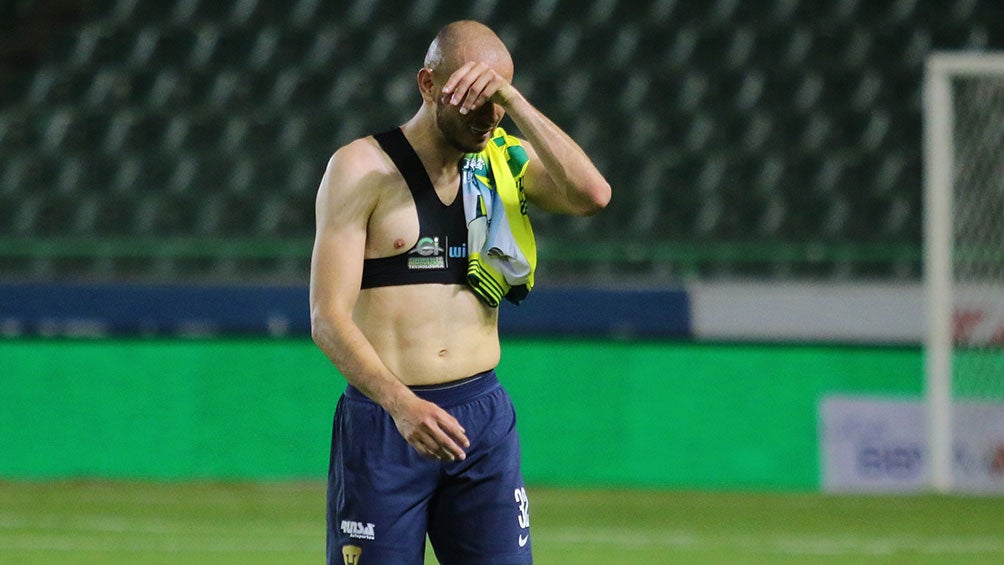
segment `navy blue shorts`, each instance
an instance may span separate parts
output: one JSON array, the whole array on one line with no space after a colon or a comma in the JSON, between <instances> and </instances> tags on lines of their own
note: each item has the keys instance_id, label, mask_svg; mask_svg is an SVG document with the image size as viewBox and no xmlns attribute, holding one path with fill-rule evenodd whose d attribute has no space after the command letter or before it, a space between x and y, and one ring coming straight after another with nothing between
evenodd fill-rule
<instances>
[{"instance_id":1,"label":"navy blue shorts","mask_svg":"<svg viewBox=\"0 0 1004 565\"><path fill-rule=\"evenodd\" d=\"M457 382L436 386L411 388L417 395L442 407L462 424L471 443L464 461L442 462L424 458L402 438L388 412L350 385L340 399L334 417L327 500L327 561L329 565L423 565L426 533L441 565L512 565L532 563L529 524L529 505L520 469L520 453L513 403L491 370Z\"/></svg>"}]
</instances>

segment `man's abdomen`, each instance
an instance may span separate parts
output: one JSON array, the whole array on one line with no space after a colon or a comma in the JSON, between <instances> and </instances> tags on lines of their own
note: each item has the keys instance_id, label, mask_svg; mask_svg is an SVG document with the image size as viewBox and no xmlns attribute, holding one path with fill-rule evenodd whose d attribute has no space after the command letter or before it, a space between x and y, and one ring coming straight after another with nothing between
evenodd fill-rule
<instances>
[{"instance_id":1,"label":"man's abdomen","mask_svg":"<svg viewBox=\"0 0 1004 565\"><path fill-rule=\"evenodd\" d=\"M484 306L470 290L463 286L454 285L429 284L373 288L361 291L353 317L387 367L407 385L435 384L461 379L495 367L499 361L500 349L497 326L497 310Z\"/></svg>"}]
</instances>

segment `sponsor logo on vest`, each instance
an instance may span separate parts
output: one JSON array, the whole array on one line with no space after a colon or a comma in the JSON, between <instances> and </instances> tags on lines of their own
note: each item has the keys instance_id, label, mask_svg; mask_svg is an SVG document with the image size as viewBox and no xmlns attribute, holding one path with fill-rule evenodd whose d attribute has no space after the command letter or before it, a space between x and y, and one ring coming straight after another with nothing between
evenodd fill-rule
<instances>
[{"instance_id":1,"label":"sponsor logo on vest","mask_svg":"<svg viewBox=\"0 0 1004 565\"><path fill-rule=\"evenodd\" d=\"M443 253L444 249L439 246L439 237L422 237L418 241L413 249L409 251L409 254L418 254L408 258L407 266L409 270L416 269L422 270L433 269L443 269L447 267L446 259Z\"/></svg>"},{"instance_id":2,"label":"sponsor logo on vest","mask_svg":"<svg viewBox=\"0 0 1004 565\"><path fill-rule=\"evenodd\" d=\"M365 523L348 520L343 520L341 523L341 531L346 534L351 538L371 540L375 540L375 525L372 523Z\"/></svg>"},{"instance_id":3,"label":"sponsor logo on vest","mask_svg":"<svg viewBox=\"0 0 1004 565\"><path fill-rule=\"evenodd\" d=\"M409 251L410 256L407 262L408 270L420 270L443 269L448 268L448 258L462 258L467 256L466 242L459 246L449 246L447 241L446 249L440 246L438 237L423 237L418 240L414 248Z\"/></svg>"},{"instance_id":4,"label":"sponsor logo on vest","mask_svg":"<svg viewBox=\"0 0 1004 565\"><path fill-rule=\"evenodd\" d=\"M350 545L343 545L342 550L344 565L359 565L362 548L358 546Z\"/></svg>"},{"instance_id":5,"label":"sponsor logo on vest","mask_svg":"<svg viewBox=\"0 0 1004 565\"><path fill-rule=\"evenodd\" d=\"M424 237L419 239L415 246L409 253L416 253L421 256L429 256L438 255L444 251L439 245L439 237Z\"/></svg>"}]
</instances>

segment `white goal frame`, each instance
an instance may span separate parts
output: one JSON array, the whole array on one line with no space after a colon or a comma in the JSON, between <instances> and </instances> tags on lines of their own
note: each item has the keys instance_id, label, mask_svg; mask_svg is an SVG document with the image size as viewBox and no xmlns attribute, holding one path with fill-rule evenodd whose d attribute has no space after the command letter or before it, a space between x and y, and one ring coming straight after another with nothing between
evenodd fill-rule
<instances>
[{"instance_id":1,"label":"white goal frame","mask_svg":"<svg viewBox=\"0 0 1004 565\"><path fill-rule=\"evenodd\" d=\"M929 478L935 491L945 493L953 490L953 418L952 405L953 351L953 230L954 116L952 80L958 77L997 76L1004 78L1004 53L954 52L934 52L926 61L923 88L924 123L923 136L924 168L924 274L927 311L925 346L925 367Z\"/></svg>"}]
</instances>

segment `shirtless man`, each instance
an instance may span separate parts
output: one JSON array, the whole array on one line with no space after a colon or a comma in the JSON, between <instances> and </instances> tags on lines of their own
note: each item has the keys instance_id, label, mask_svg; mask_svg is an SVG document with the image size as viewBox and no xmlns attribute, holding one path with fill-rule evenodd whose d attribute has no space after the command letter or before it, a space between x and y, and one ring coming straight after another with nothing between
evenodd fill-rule
<instances>
[{"instance_id":1,"label":"shirtless man","mask_svg":"<svg viewBox=\"0 0 1004 565\"><path fill-rule=\"evenodd\" d=\"M350 383L335 412L328 497L328 563L423 564L426 532L441 563L531 563L528 504L519 469L519 449L512 404L493 373L500 358L497 309L484 304L464 282L465 264L438 272L408 267L421 238L436 236L419 230L455 230L461 178L458 164L465 153L481 153L493 138L509 138L497 125L507 114L527 139L519 141L528 159L520 182L527 201L552 212L589 216L607 206L611 188L581 148L570 137L535 108L512 86L513 62L506 47L491 29L472 20L447 24L434 38L416 78L423 103L414 116L394 132L355 140L334 152L320 184L316 204L317 229L311 265L310 304L313 339ZM389 152L417 156L421 166L406 173ZM429 186L426 200L414 186Z\"/></svg>"}]
</instances>

